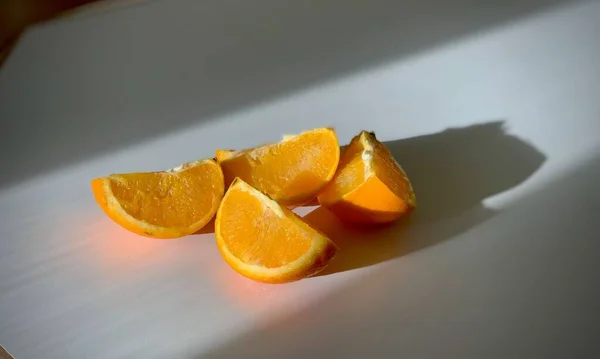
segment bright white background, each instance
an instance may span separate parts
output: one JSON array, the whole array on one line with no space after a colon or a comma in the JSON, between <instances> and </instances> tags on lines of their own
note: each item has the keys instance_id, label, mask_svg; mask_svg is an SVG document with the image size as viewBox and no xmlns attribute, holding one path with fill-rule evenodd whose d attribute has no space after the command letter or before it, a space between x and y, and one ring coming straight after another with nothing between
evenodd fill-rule
<instances>
[{"instance_id":1,"label":"bright white background","mask_svg":"<svg viewBox=\"0 0 600 359\"><path fill-rule=\"evenodd\" d=\"M0 343L17 358L130 358L295 357L316 356L436 358L595 357L600 356L599 323L600 198L597 188L600 178L600 2L508 1L483 4L470 1L354 1L276 2L161 0L91 16L64 20L33 28L23 38L0 71L1 160L4 164L0 184ZM321 126L334 126L343 144L362 129L372 130L389 145L414 182L421 207L407 223L370 233L357 233L343 228L322 209L308 216L341 244L341 254L322 276L286 285L272 286L253 283L233 273L220 258L211 233L173 241L155 241L129 234L106 218L93 201L88 181L110 173L163 169L202 157L212 157L215 148L242 148L279 139L281 135Z\"/></svg>"}]
</instances>

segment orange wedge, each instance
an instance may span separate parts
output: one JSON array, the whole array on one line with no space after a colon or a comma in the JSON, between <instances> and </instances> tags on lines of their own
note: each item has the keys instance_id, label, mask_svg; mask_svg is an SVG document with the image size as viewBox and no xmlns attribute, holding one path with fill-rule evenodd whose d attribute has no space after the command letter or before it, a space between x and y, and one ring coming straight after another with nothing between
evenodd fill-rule
<instances>
[{"instance_id":1,"label":"orange wedge","mask_svg":"<svg viewBox=\"0 0 600 359\"><path fill-rule=\"evenodd\" d=\"M354 223L363 224L375 224L392 222L413 210L416 206L416 197L410 181L406 174L385 145L378 141L373 133L362 131L358 136L354 137L349 145L344 149L336 175L333 179L318 196L319 203L333 212L343 220Z\"/></svg>"},{"instance_id":2,"label":"orange wedge","mask_svg":"<svg viewBox=\"0 0 600 359\"><path fill-rule=\"evenodd\" d=\"M224 178L220 167L213 159L206 159L185 164L169 171L141 173L117 174L95 179L90 183L96 200L105 213L114 221L126 229L138 234L155 238L175 238L195 233L212 219L218 208L224 193Z\"/></svg>"},{"instance_id":3,"label":"orange wedge","mask_svg":"<svg viewBox=\"0 0 600 359\"><path fill-rule=\"evenodd\" d=\"M333 178L339 161L340 154L338 141L334 130L329 128L320 128L292 136L285 136L281 142L240 151L217 150L216 155L223 170L226 185L230 184L234 178L238 177L276 201L287 206L291 206L305 203L316 197L317 193Z\"/></svg>"},{"instance_id":4,"label":"orange wedge","mask_svg":"<svg viewBox=\"0 0 600 359\"><path fill-rule=\"evenodd\" d=\"M327 237L311 227L295 214L242 180L235 179L226 193L216 215L215 232L218 247L225 261L238 273L253 280L269 283L284 283L312 276L322 270L335 255L337 248Z\"/></svg>"}]
</instances>

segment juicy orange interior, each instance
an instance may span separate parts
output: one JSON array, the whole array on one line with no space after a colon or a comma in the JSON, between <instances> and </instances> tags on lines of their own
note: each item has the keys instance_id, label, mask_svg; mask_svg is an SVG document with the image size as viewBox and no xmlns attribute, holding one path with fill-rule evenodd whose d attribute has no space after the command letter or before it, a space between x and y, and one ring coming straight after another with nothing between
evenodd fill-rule
<instances>
[{"instance_id":1,"label":"juicy orange interior","mask_svg":"<svg viewBox=\"0 0 600 359\"><path fill-rule=\"evenodd\" d=\"M235 185L230 188L220 208L220 233L230 253L246 263L269 268L278 268L293 262L310 249L316 231L307 226L303 226L293 213L286 208L281 207L266 196L244 183L236 182L241 185Z\"/></svg>"},{"instance_id":2,"label":"juicy orange interior","mask_svg":"<svg viewBox=\"0 0 600 359\"><path fill-rule=\"evenodd\" d=\"M133 217L154 225L165 227L186 227L201 220L212 207L219 192L218 186L223 184L217 164L206 163L178 171L150 173L138 173L109 176L114 197L118 200L124 210Z\"/></svg>"},{"instance_id":3,"label":"juicy orange interior","mask_svg":"<svg viewBox=\"0 0 600 359\"><path fill-rule=\"evenodd\" d=\"M239 177L275 200L292 199L305 196L309 191L313 195L330 179L339 159L339 145L334 131L330 129L318 129L301 134L279 143L259 147L252 149L241 151L226 160L222 164L226 184L231 183L235 177Z\"/></svg>"}]
</instances>

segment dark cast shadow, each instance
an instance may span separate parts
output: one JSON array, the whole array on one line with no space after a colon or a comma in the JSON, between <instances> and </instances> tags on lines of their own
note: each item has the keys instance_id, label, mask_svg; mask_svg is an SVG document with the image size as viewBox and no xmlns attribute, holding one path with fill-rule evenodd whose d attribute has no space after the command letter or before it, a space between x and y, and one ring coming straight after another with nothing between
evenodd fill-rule
<instances>
[{"instance_id":1,"label":"dark cast shadow","mask_svg":"<svg viewBox=\"0 0 600 359\"><path fill-rule=\"evenodd\" d=\"M528 143L506 132L502 120L460 128L453 128L434 134L386 142L395 157L407 173L417 194L417 208L410 217L388 226L373 228L355 228L343 223L327 209L320 207L304 217L307 221L330 237L340 248L336 257L320 275L325 275L365 267L405 255L451 238L488 219L495 214L494 210L484 207L483 199L516 187L534 173L545 162L545 156Z\"/></svg>"}]
</instances>

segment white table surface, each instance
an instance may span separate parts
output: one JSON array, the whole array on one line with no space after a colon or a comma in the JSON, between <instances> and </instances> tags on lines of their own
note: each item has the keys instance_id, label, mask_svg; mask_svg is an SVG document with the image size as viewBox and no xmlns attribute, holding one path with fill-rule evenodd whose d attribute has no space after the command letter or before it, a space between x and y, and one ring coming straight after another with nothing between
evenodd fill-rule
<instances>
[{"instance_id":1,"label":"white table surface","mask_svg":"<svg viewBox=\"0 0 600 359\"><path fill-rule=\"evenodd\" d=\"M600 220L600 2L502 1L484 8L469 1L328 1L300 2L262 1L162 1L44 24L27 32L0 71L1 154L4 165L0 182L0 343L17 358L284 358L288 357L521 358L600 357ZM335 126L342 143L366 128L388 143L413 180L421 205L408 223L370 234L358 234L339 227L335 219L320 209L309 217L326 229L341 246L340 254L322 276L280 286L257 284L238 276L220 259L212 233L173 241L150 240L127 233L104 216L92 198L89 180L109 173L162 169L202 157L212 157L214 148L240 148L279 139L280 135L322 126Z\"/></svg>"}]
</instances>

